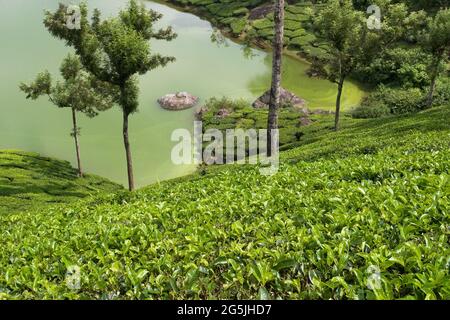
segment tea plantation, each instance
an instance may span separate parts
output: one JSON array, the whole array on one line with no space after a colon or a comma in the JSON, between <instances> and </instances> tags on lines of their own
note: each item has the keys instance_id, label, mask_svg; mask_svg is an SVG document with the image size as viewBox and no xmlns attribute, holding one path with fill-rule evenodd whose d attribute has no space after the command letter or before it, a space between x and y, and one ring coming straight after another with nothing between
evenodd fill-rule
<instances>
[{"instance_id":1,"label":"tea plantation","mask_svg":"<svg viewBox=\"0 0 450 320\"><path fill-rule=\"evenodd\" d=\"M450 105L413 115L373 120L355 120L344 117L341 133L331 132L332 119L306 126L298 147L283 153L279 173L270 177L260 175L257 167L231 166L209 169L204 174L150 186L132 194L124 191L114 194L107 194L68 204L50 206L45 209L0 215L0 231L2 242L0 253L0 297L7 299L25 298L86 299L256 299L450 299L450 175ZM73 266L80 267L81 281L76 288L66 285L66 271Z\"/></svg>"},{"instance_id":2,"label":"tea plantation","mask_svg":"<svg viewBox=\"0 0 450 320\"><path fill-rule=\"evenodd\" d=\"M218 1L214 0L163 0L162 2L176 5L187 10L206 17L211 22L227 33L237 38L244 39L251 39L251 41L262 47L270 46L273 39L274 31L273 11L271 8L271 3L264 0L222 0ZM319 1L312 2L305 0L294 0L289 2L285 9L285 32L284 42L288 49L298 53L302 56L310 58L315 57L322 57L328 53L328 46L318 38L313 29L312 23L315 15L325 6Z\"/></svg>"},{"instance_id":3,"label":"tea plantation","mask_svg":"<svg viewBox=\"0 0 450 320\"><path fill-rule=\"evenodd\" d=\"M65 203L69 202L105 191L114 192L123 188L119 185L111 182L103 178L92 175L87 175L82 179L77 178L77 171L71 167L69 162L43 157L35 153L26 152L14 150L0 150L0 215L12 212L21 212L30 208L34 208L53 203Z\"/></svg>"}]
</instances>

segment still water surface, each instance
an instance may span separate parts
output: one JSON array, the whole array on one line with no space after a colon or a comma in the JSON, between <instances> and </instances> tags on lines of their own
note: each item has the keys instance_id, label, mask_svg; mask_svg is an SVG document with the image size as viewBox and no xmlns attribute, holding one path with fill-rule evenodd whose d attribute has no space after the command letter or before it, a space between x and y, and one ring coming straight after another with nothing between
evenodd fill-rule
<instances>
[{"instance_id":1,"label":"still water surface","mask_svg":"<svg viewBox=\"0 0 450 320\"><path fill-rule=\"evenodd\" d=\"M137 186L143 186L153 182L180 176L193 171L194 166L174 166L170 159L170 152L175 143L170 141L171 132L177 128L192 128L193 111L170 112L161 109L155 101L161 96L170 92L187 91L200 97L202 101L214 96L225 96L233 98L243 98L251 101L267 89L270 83L270 70L271 58L269 53L254 50L254 58L247 59L240 45L229 40L228 46L219 46L211 42L212 27L210 23L197 17L148 0L147 6L164 14L160 27L172 25L179 37L170 43L155 41L151 43L152 49L163 54L176 56L177 61L165 68L152 71L140 78L140 111L130 118L130 131ZM70 111L56 108L44 98L29 102L18 89L19 82L32 80L37 73L47 69L57 76L60 62L69 51L62 42L51 37L42 25L43 9L55 10L61 0L0 0L0 149L19 149L38 152L44 155L68 160L75 165L73 142L69 134L71 126ZM121 131L121 115L117 106L92 120L80 115L82 161L85 170L121 183L126 184L125 161ZM328 81L308 78L305 74L307 64L286 56L284 64L284 86L307 100L311 108L330 108L334 103L336 87ZM100 8L104 16L111 16L126 4L126 0L89 0L89 8ZM349 107L356 104L364 93L355 85L350 83L346 88L344 96L344 106Z\"/></svg>"}]
</instances>

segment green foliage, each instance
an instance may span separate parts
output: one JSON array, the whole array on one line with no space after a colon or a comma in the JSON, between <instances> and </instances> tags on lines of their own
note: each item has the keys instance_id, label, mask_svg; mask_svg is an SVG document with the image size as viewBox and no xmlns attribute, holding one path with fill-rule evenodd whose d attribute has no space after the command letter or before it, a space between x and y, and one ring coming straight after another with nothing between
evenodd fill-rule
<instances>
[{"instance_id":1,"label":"green foliage","mask_svg":"<svg viewBox=\"0 0 450 320\"><path fill-rule=\"evenodd\" d=\"M361 117L365 114L370 115L371 111L373 116L382 116L388 114L400 114L417 112L425 108L425 99L423 91L417 88L391 88L381 85L367 97L363 100L360 107L353 111L353 115L356 117Z\"/></svg>"},{"instance_id":2,"label":"green foliage","mask_svg":"<svg viewBox=\"0 0 450 320\"><path fill-rule=\"evenodd\" d=\"M112 107L115 99L115 91L109 83L98 80L89 73L84 70L80 61L79 57L69 54L63 61L60 68L60 72L63 80L52 84L52 79L50 73L46 71L37 75L36 79L30 84L20 83L20 89L27 95L26 98L35 100L42 96L47 96L54 105L60 108L70 108L72 111L72 117L73 125L71 135L75 139L76 145L76 150L78 159L79 175L82 176L81 162L79 154L79 146L77 136L80 135L80 129L77 125L76 120L76 113L81 112L91 117L96 116L99 111L104 111Z\"/></svg>"},{"instance_id":3,"label":"green foliage","mask_svg":"<svg viewBox=\"0 0 450 320\"><path fill-rule=\"evenodd\" d=\"M421 35L420 42L423 48L431 54L433 58L430 64L431 82L427 100L427 107L431 107L433 103L434 94L436 81L439 75L442 63L448 61L448 57L450 53L450 9L439 10L435 17L429 18L426 29Z\"/></svg>"},{"instance_id":4,"label":"green foliage","mask_svg":"<svg viewBox=\"0 0 450 320\"><path fill-rule=\"evenodd\" d=\"M67 8L65 4L60 4L58 10L52 13L47 11L44 21L46 27L52 35L65 41L67 45L71 46L81 58L82 65L99 80L107 82L116 87L118 93L116 102L120 105L124 113L128 115L136 111L138 107L138 91L136 75L143 74L159 66L164 66L175 59L171 57L164 57L158 54L151 54L148 40L153 39L171 40L176 37L171 28L154 31L154 24L163 16L155 11L146 9L143 4L139 4L134 0L130 0L127 8L119 12L119 17L101 20L100 11L95 9L91 23L88 19L88 9L86 3L81 4L81 28L77 30L69 30L65 25Z\"/></svg>"},{"instance_id":5,"label":"green foliage","mask_svg":"<svg viewBox=\"0 0 450 320\"><path fill-rule=\"evenodd\" d=\"M436 92L434 100L434 105L437 106L447 104L450 102L450 78L448 77L443 77L438 80L436 87Z\"/></svg>"},{"instance_id":6,"label":"green foliage","mask_svg":"<svg viewBox=\"0 0 450 320\"><path fill-rule=\"evenodd\" d=\"M247 21L244 19L233 19L231 23L230 24L231 29L234 35L240 35L245 29L247 25Z\"/></svg>"},{"instance_id":7,"label":"green foliage","mask_svg":"<svg viewBox=\"0 0 450 320\"><path fill-rule=\"evenodd\" d=\"M70 108L78 112L82 112L91 117L96 116L99 111L104 111L112 107L114 100L114 90L106 83L97 80L90 74L84 70L78 57L70 54L63 60L60 69L60 73L64 81L59 81L53 82L52 77L47 70L37 75L35 80L29 84L21 83L20 88L26 95L27 99L35 100L42 96L47 96L54 105L60 108Z\"/></svg>"},{"instance_id":8,"label":"green foliage","mask_svg":"<svg viewBox=\"0 0 450 320\"><path fill-rule=\"evenodd\" d=\"M315 22L315 26L319 31L321 38L328 44L330 53L323 62L329 73L328 77L335 82L342 81L355 70L358 65L364 61L369 60L378 54L381 38L377 33L368 31L365 19L361 12L354 10L352 2L347 0L344 1L332 0L328 6L321 11Z\"/></svg>"},{"instance_id":9,"label":"green foliage","mask_svg":"<svg viewBox=\"0 0 450 320\"><path fill-rule=\"evenodd\" d=\"M380 101L376 103L372 104L371 98L364 100L361 105L352 110L351 113L352 117L355 118L360 119L377 118L389 115L391 114L391 110L384 102Z\"/></svg>"},{"instance_id":10,"label":"green foliage","mask_svg":"<svg viewBox=\"0 0 450 320\"><path fill-rule=\"evenodd\" d=\"M403 87L415 87L424 88L430 84L429 67L431 60L431 56L418 47L398 47L387 50L377 57L365 65L360 65L354 74L356 78L364 83L372 85L377 85L382 84Z\"/></svg>"},{"instance_id":11,"label":"green foliage","mask_svg":"<svg viewBox=\"0 0 450 320\"><path fill-rule=\"evenodd\" d=\"M202 114L203 128L205 131L209 129L217 129L222 130L239 128L246 129L267 129L267 123L268 109L255 109L246 100L231 100L224 97L222 98L212 98L205 103L205 106L208 111ZM289 105L284 105L279 111L279 122L278 126L280 131L280 146L289 145L298 141L300 136L301 119L306 116L303 111L295 108ZM222 110L226 110L227 116L223 117L218 114Z\"/></svg>"},{"instance_id":12,"label":"green foliage","mask_svg":"<svg viewBox=\"0 0 450 320\"><path fill-rule=\"evenodd\" d=\"M0 150L0 215L8 214L16 212L22 214L29 209L38 210L46 205L71 202L78 199L104 192L115 192L121 190L122 187L105 179L92 175L85 175L82 179L77 176L78 171L71 167L68 162L39 156L38 154L26 152L9 150Z\"/></svg>"},{"instance_id":13,"label":"green foliage","mask_svg":"<svg viewBox=\"0 0 450 320\"><path fill-rule=\"evenodd\" d=\"M450 299L449 255L450 213L450 110L449 105L408 116L403 115L371 120L344 118L341 133L331 132L333 117L316 115L314 124L302 127L294 125L302 115L288 107L280 111L281 138L298 146L281 154L282 163L278 173L272 177L263 176L255 166L223 166L204 169L202 175L154 185L134 193L120 192L64 205L36 208L36 204L55 200L46 198L53 193L48 187L63 178L62 185L54 189L66 201L90 193L73 185L74 170L61 163L15 152L5 152L0 163L8 171L0 176L6 187L0 187L7 204L13 207L15 199L29 198L34 208L25 213L23 207L9 209L0 218L2 245L0 257L0 299L260 299ZM118 79L132 70L145 71L148 60L141 54L147 50L139 42L154 35L148 27L136 32L137 26L149 26L154 19L142 13L132 2L128 11L120 15L120 19L101 22L96 12L91 25L87 25L86 10L83 6L83 32L71 37L55 23L55 33L72 45L84 38L83 46L77 47L84 65L99 77L105 76ZM365 36L360 32L360 15L349 8L347 14L327 22L333 14L325 9L321 23L327 25L329 50L346 55L344 71L350 73L359 57L352 49ZM267 110L253 110L246 102L212 99L203 118L206 124L216 128L265 126ZM398 90L380 86L365 102L372 112L406 113L420 110L423 93L418 89ZM176 0L181 4L203 6L211 13L225 19L246 14L242 7L255 7L264 1ZM137 93L134 75L122 82L119 102L126 112L135 111ZM81 288L71 290L64 281L68 268L74 264L81 268ZM386 23L387 43L398 36L402 27L392 23L389 16ZM50 77L42 73L30 93L47 90ZM380 270L380 284L373 288L368 285L373 267ZM90 36L113 33L118 42L107 43ZM133 53L129 65L119 65L121 58L115 54ZM404 8L398 4L390 14L395 19L403 16ZM440 85L443 99L450 96L444 80ZM328 60L328 69L336 72L336 61ZM300 6L295 9L288 6L291 15L302 13ZM217 111L227 109L228 116L218 118ZM154 65L164 63L164 58L155 56ZM39 174L23 171L31 168L39 170ZM308 41L297 45L315 47ZM349 35L357 35L350 46ZM44 184L32 189L29 183ZM57 21L64 11L53 16ZM128 41L133 52L127 52ZM294 134L296 142L289 140Z\"/></svg>"},{"instance_id":14,"label":"green foliage","mask_svg":"<svg viewBox=\"0 0 450 320\"><path fill-rule=\"evenodd\" d=\"M449 259L450 129L448 121L450 110L447 106L408 117L404 116L372 121L344 119L341 133L328 130L332 118L306 128L302 146L282 154L283 163L278 174L270 177L260 175L258 168L225 166L221 170L180 182L166 182L149 187L136 193L123 193L33 212L0 216L0 232L2 236L0 294L2 298L49 299L254 299L262 297L292 299L450 299ZM79 290L68 289L65 282L67 267L75 264L81 268L81 286ZM380 285L370 290L368 283L374 265L380 272Z\"/></svg>"},{"instance_id":15,"label":"green foliage","mask_svg":"<svg viewBox=\"0 0 450 320\"><path fill-rule=\"evenodd\" d=\"M380 86L361 101L361 105L354 109L351 113L354 118L375 118L385 116L391 114L413 113L422 110L426 107L426 99L424 91L418 88L392 88L384 86ZM435 97L434 106L444 105L450 103L450 80L447 78L442 78L437 82Z\"/></svg>"},{"instance_id":16,"label":"green foliage","mask_svg":"<svg viewBox=\"0 0 450 320\"><path fill-rule=\"evenodd\" d=\"M446 9L438 11L435 17L428 19L427 27L422 33L420 38L420 42L424 48L434 55L432 56L437 56L450 52L450 9Z\"/></svg>"},{"instance_id":17,"label":"green foliage","mask_svg":"<svg viewBox=\"0 0 450 320\"><path fill-rule=\"evenodd\" d=\"M137 112L139 103L138 75L142 75L151 70L174 61L174 57L151 53L149 40L154 39L170 41L176 37L171 28L155 30L154 25L162 18L161 14L153 10L148 10L144 3L139 3L135 0L130 0L127 8L120 11L117 17L112 17L102 21L99 9L94 10L91 21L89 21L87 3L81 3L80 8L80 28L73 30L67 28L66 19L67 5L60 3L59 7L54 13L47 11L45 15L44 24L52 35L65 41L67 45L73 47L80 58L84 68L98 80L108 83L117 92L115 102L121 107L123 115L123 136L127 162L128 181L130 190L134 190L134 183L131 152L128 131L129 115Z\"/></svg>"}]
</instances>

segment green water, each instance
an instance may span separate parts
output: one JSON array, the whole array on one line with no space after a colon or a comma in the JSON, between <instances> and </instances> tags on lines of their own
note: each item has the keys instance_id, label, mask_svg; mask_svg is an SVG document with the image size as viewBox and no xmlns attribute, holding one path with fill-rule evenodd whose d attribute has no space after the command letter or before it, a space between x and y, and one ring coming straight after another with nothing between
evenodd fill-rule
<instances>
[{"instance_id":1,"label":"green water","mask_svg":"<svg viewBox=\"0 0 450 320\"><path fill-rule=\"evenodd\" d=\"M130 118L130 132L135 170L136 182L140 187L153 182L183 175L193 171L194 166L174 166L170 159L170 152L175 143L170 141L171 132L177 128L192 128L193 110L173 112L162 110L156 102L157 98L170 92L187 91L200 97L202 101L213 96L227 96L233 98L244 98L251 101L268 88L270 81L270 54L255 50L256 56L251 59L246 58L240 45L230 41L227 46L218 46L211 42L212 27L208 22L190 14L179 12L166 6L148 1L147 6L165 14L160 26L172 25L180 37L171 43L154 41L151 48L161 53L175 56L178 61L165 68L153 71L140 78L140 111ZM59 0L0 0L0 149L19 149L38 152L44 155L68 160L75 164L73 143L69 133L71 125L70 112L52 106L45 98L35 101L28 101L18 89L20 81L29 81L39 72L47 69L56 75L60 62L69 51L59 40L51 37L42 25L43 9L55 10ZM117 107L93 119L80 118L82 159L85 170L122 183L126 182L125 160L121 132L121 116ZM329 108L333 105L336 92L335 86L327 81L308 78L305 74L306 64L286 56L284 64L284 86L306 99L312 108ZM126 0L89 0L89 6L99 8L106 17L112 15L125 5ZM358 102L363 92L350 83L345 89L344 106L352 106Z\"/></svg>"}]
</instances>

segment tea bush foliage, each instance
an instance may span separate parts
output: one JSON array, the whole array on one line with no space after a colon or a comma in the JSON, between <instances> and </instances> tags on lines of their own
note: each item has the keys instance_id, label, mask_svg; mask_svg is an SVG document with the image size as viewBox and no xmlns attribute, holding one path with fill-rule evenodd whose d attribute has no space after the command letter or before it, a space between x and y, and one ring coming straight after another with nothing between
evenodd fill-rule
<instances>
[{"instance_id":1,"label":"tea bush foliage","mask_svg":"<svg viewBox=\"0 0 450 320\"><path fill-rule=\"evenodd\" d=\"M450 218L450 147L450 107L446 106L410 116L393 116L385 119L365 120L344 119L341 132L333 132L328 128L333 118L305 127L299 147L283 153L280 171L275 176L262 176L256 166L224 166L208 169L203 176L196 175L180 180L153 185L134 193L124 191L111 195L107 194L65 205L57 205L41 210L0 215L0 232L3 240L0 255L0 297L7 299L30 298L81 299L253 299L257 298L310 299L450 299L450 293ZM68 268L75 265L80 268L81 280L79 288L69 288L65 281Z\"/></svg>"},{"instance_id":2,"label":"tea bush foliage","mask_svg":"<svg viewBox=\"0 0 450 320\"><path fill-rule=\"evenodd\" d=\"M253 108L250 103L244 100L232 100L225 97L220 98L212 98L205 102L205 108L208 110L202 114L201 119L203 122L203 130L214 129L222 130L225 136L225 129L233 129L237 128L246 129L267 129L267 108ZM310 118L301 109L288 105L284 105L279 111L279 124L280 146L287 146L298 141L301 134L301 118ZM228 112L226 116L220 116L220 112L224 111Z\"/></svg>"},{"instance_id":3,"label":"tea bush foliage","mask_svg":"<svg viewBox=\"0 0 450 320\"><path fill-rule=\"evenodd\" d=\"M248 35L259 44L269 45L272 42L274 33L273 28L273 12L265 12L262 17L250 18L251 10L269 3L265 0L250 0L246 1L238 0L227 0L223 1L207 0L167 0L167 2L184 7L184 8L207 17L211 22L223 30L232 34L233 36L242 38ZM311 27L314 15L324 5L320 3L313 4L310 1L292 1L286 6L285 21L285 44L291 49L309 57L321 57L327 54L326 48L318 46L317 39Z\"/></svg>"},{"instance_id":4,"label":"tea bush foliage","mask_svg":"<svg viewBox=\"0 0 450 320\"><path fill-rule=\"evenodd\" d=\"M114 192L123 188L121 186L106 179L92 175L88 175L83 179L78 178L76 170L72 168L69 162L63 161L41 156L35 153L12 150L0 150L0 215L12 212L19 212L51 203L65 203L82 198L104 192Z\"/></svg>"}]
</instances>

